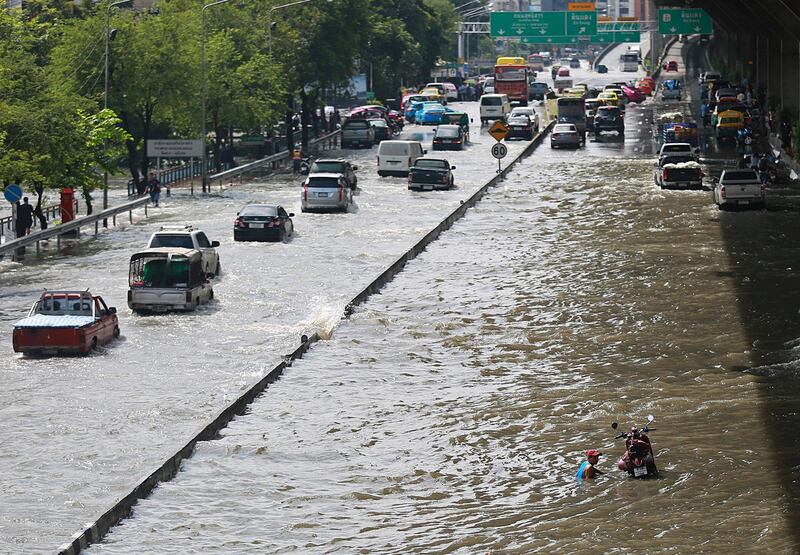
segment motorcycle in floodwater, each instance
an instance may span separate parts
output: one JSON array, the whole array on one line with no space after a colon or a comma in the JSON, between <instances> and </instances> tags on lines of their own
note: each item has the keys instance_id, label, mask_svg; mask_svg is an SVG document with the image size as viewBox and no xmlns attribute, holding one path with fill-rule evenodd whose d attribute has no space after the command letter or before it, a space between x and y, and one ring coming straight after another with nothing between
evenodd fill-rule
<instances>
[{"instance_id":1,"label":"motorcycle in floodwater","mask_svg":"<svg viewBox=\"0 0 800 555\"><path fill-rule=\"evenodd\" d=\"M656 430L647 426L654 421L654 417L648 414L648 424L641 428L633 427L630 432L623 432L614 439L625 439L626 452L618 462L618 468L628 473L631 477L643 479L654 477L658 477L658 471L655 462L651 442L646 433ZM612 422L612 428L616 430L618 427L618 422Z\"/></svg>"}]
</instances>

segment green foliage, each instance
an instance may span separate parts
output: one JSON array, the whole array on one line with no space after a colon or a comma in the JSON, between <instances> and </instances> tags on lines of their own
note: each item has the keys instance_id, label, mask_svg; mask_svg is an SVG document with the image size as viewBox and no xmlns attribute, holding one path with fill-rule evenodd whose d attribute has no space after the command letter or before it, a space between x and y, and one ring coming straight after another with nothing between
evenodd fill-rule
<instances>
[{"instance_id":1,"label":"green foliage","mask_svg":"<svg viewBox=\"0 0 800 555\"><path fill-rule=\"evenodd\" d=\"M196 136L200 133L201 53L200 9L208 0L173 0L158 2L158 12L137 11L122 5L111 10L108 67L108 110L104 110L106 18L110 1L32 0L15 15L0 12L0 180L23 179L49 187L72 186L91 189L125 145L130 169L147 170L144 153L146 139ZM205 10L206 127L218 145L235 130L259 134L281 120L290 100L302 91L312 104L321 91L339 85L372 65L373 90L380 98L393 97L401 85L425 81L438 58L452 54L457 16L450 0L316 0L286 9L272 10L281 0L232 0ZM274 20L273 55L269 55L269 28Z\"/></svg>"}]
</instances>

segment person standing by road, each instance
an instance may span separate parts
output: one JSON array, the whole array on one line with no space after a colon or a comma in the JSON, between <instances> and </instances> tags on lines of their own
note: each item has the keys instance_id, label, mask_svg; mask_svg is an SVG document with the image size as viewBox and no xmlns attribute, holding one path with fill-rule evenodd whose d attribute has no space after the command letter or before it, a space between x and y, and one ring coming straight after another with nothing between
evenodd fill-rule
<instances>
[{"instance_id":1,"label":"person standing by road","mask_svg":"<svg viewBox=\"0 0 800 555\"><path fill-rule=\"evenodd\" d=\"M299 142L298 144L296 144L292 154L293 174L296 175L300 173L302 162L302 146Z\"/></svg>"},{"instance_id":2,"label":"person standing by road","mask_svg":"<svg viewBox=\"0 0 800 555\"><path fill-rule=\"evenodd\" d=\"M153 206L158 207L159 203L161 189L161 185L159 180L154 172L150 172L147 183L147 192L149 192L150 198Z\"/></svg>"},{"instance_id":3,"label":"person standing by road","mask_svg":"<svg viewBox=\"0 0 800 555\"><path fill-rule=\"evenodd\" d=\"M18 236L29 235L33 224L33 214L34 210L32 206L29 204L28 197L24 197L22 205L18 205L17 212L17 230Z\"/></svg>"}]
</instances>

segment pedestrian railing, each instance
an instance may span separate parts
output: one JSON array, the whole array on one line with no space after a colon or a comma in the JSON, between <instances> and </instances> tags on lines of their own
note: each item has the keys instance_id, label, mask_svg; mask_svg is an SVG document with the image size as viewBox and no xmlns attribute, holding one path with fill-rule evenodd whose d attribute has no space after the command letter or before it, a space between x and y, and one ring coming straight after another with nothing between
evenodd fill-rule
<instances>
[{"instance_id":1,"label":"pedestrian railing","mask_svg":"<svg viewBox=\"0 0 800 555\"><path fill-rule=\"evenodd\" d=\"M157 171L158 178L162 186L168 187L176 183L189 180L202 174L202 161L199 160L174 167ZM134 180L129 180L127 185L128 189L128 195L132 197L139 194L136 188ZM212 170L217 166L213 159L208 159L206 165L208 171ZM230 165L228 162L222 164L223 170L229 169Z\"/></svg>"},{"instance_id":2,"label":"pedestrian railing","mask_svg":"<svg viewBox=\"0 0 800 555\"><path fill-rule=\"evenodd\" d=\"M207 176L209 187L216 181L222 186L226 182L232 183L235 178L240 178L246 174L257 171L270 171L278 168L291 157L291 152L287 151L283 151L264 158L215 174ZM323 150L336 148L340 143L341 130L337 130L320 137L309 142L309 147L312 152Z\"/></svg>"},{"instance_id":3,"label":"pedestrian railing","mask_svg":"<svg viewBox=\"0 0 800 555\"><path fill-rule=\"evenodd\" d=\"M0 243L2 242L7 232L14 229L14 225L13 216L9 215L0 219ZM42 211L45 217L49 221L55 219L57 215L60 217L61 208L61 204L53 204L43 208ZM74 213L78 215L79 202L76 198L74 201ZM39 221L34 215L33 227L35 228Z\"/></svg>"},{"instance_id":4,"label":"pedestrian railing","mask_svg":"<svg viewBox=\"0 0 800 555\"><path fill-rule=\"evenodd\" d=\"M143 206L147 216L147 205L149 198L143 197L97 213L79 218L12 240L0 245L0 257L10 252L14 258L22 248L35 243L37 255L40 251L40 241L56 238L57 251L60 250L62 236L68 234L78 237L82 228L94 224L96 234L102 220L112 219L112 223L116 226L116 219L118 215L128 212L130 222L133 223L132 211Z\"/></svg>"}]
</instances>

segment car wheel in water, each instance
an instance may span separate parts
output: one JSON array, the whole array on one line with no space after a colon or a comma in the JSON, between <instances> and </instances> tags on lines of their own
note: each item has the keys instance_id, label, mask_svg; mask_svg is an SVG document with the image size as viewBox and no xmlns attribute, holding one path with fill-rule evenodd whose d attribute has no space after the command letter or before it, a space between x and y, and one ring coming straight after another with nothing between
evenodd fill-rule
<instances>
[{"instance_id":1,"label":"car wheel in water","mask_svg":"<svg viewBox=\"0 0 800 555\"><path fill-rule=\"evenodd\" d=\"M218 276L221 274L221 264L218 259L217 264L215 270L215 275Z\"/></svg>"},{"instance_id":2,"label":"car wheel in water","mask_svg":"<svg viewBox=\"0 0 800 555\"><path fill-rule=\"evenodd\" d=\"M94 351L97 349L98 345L97 337L96 336L92 338L90 346L90 351Z\"/></svg>"},{"instance_id":3,"label":"car wheel in water","mask_svg":"<svg viewBox=\"0 0 800 555\"><path fill-rule=\"evenodd\" d=\"M114 328L113 333L113 337L115 338L119 338L120 336L120 330L118 326Z\"/></svg>"}]
</instances>

